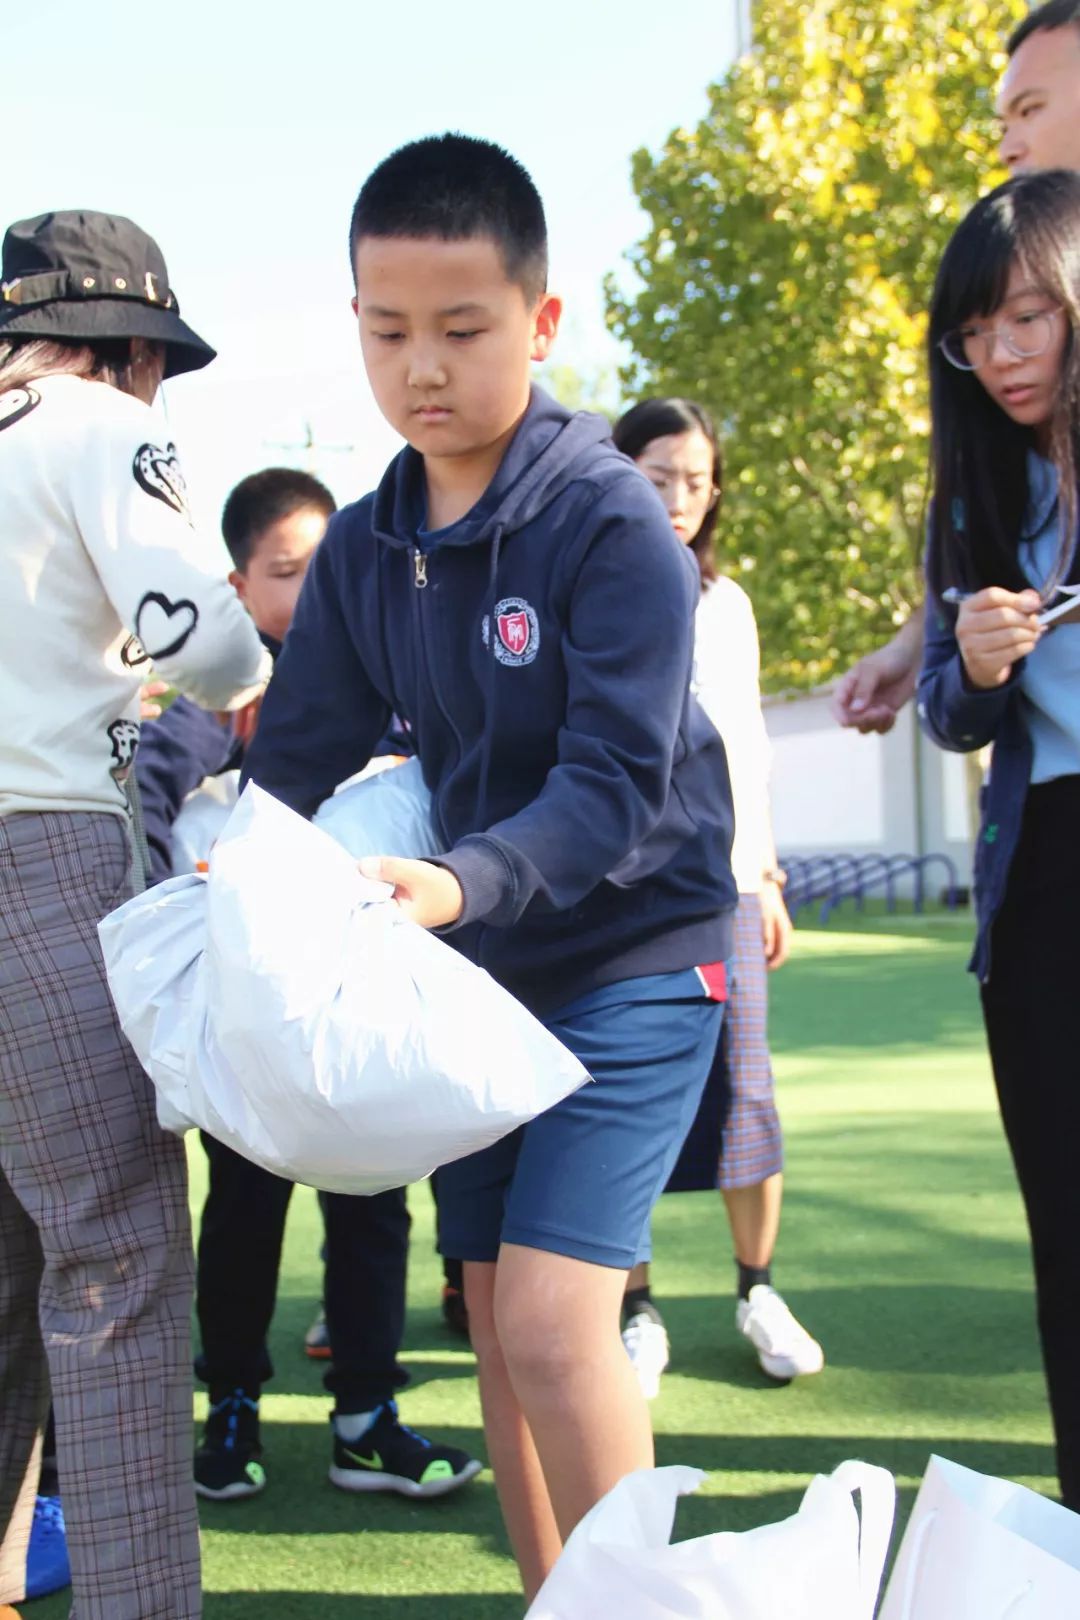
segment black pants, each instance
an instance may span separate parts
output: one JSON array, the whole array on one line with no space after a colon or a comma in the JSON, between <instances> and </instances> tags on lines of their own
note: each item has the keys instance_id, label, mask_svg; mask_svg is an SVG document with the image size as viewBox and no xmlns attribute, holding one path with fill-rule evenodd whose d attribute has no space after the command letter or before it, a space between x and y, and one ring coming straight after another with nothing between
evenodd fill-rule
<instances>
[{"instance_id":1,"label":"black pants","mask_svg":"<svg viewBox=\"0 0 1080 1620\"><path fill-rule=\"evenodd\" d=\"M1077 1009L1080 1004L1080 777L1070 776L1029 790L1020 843L1011 868L1005 901L992 929L990 977L981 994L1000 1109L1028 1216L1034 1261L1039 1327L1057 1447L1058 1471L1065 1505L1080 1512L1080 1049L1077 1038Z\"/></svg>"},{"instance_id":2,"label":"black pants","mask_svg":"<svg viewBox=\"0 0 1080 1620\"><path fill-rule=\"evenodd\" d=\"M213 1398L238 1387L255 1395L273 1371L265 1344L274 1310L285 1222L293 1184L261 1169L203 1133L209 1164L209 1187L198 1244L196 1306L203 1348L196 1369L209 1386ZM396 1361L404 1333L407 1256L410 1221L403 1188L371 1196L320 1194L326 1236L324 1296L333 1360L324 1380L340 1412L368 1411L389 1398L404 1380Z\"/></svg>"}]
</instances>

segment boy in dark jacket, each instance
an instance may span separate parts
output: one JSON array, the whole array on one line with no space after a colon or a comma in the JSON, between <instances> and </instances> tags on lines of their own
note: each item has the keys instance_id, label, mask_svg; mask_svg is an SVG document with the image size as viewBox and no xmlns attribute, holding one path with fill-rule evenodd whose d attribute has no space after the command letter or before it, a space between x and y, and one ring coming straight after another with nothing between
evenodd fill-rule
<instances>
[{"instance_id":1,"label":"boy in dark jacket","mask_svg":"<svg viewBox=\"0 0 1080 1620\"><path fill-rule=\"evenodd\" d=\"M392 712L409 720L447 853L439 862L382 859L364 867L394 884L397 904L506 984L585 1062L593 1082L510 1138L439 1173L443 1250L466 1260L466 1295L492 1465L527 1595L533 1596L579 1518L623 1475L654 1460L647 1411L618 1332L621 1296L648 1220L696 1108L718 1036L735 892L728 859L732 821L723 743L688 695L698 577L648 482L610 444L605 423L566 411L530 385L530 362L547 357L561 310L546 288L547 248L543 206L526 171L497 146L449 134L396 151L366 181L353 212L351 242L360 338L369 380L382 412L408 442L373 495L336 515L310 569L247 763L252 779L305 815L369 757ZM338 1431L341 1467L358 1448Z\"/></svg>"},{"instance_id":2,"label":"boy in dark jacket","mask_svg":"<svg viewBox=\"0 0 1080 1620\"><path fill-rule=\"evenodd\" d=\"M196 1301L202 1346L196 1369L209 1387L210 1413L195 1459L196 1491L203 1497L226 1501L257 1494L266 1484L259 1428L260 1385L273 1374L265 1344L274 1309L281 1251L292 1185L202 1133L209 1164L208 1194L200 1225ZM364 1421L377 1448L378 1464L330 1477L349 1490L392 1490L416 1499L445 1494L472 1479L482 1465L457 1448L437 1446L399 1422L393 1393L405 1379L397 1362L404 1329L409 1217L403 1188L371 1196L319 1194L326 1235L325 1274L327 1349L334 1362L324 1377L342 1423ZM335 506L331 493L312 476L291 469L271 468L246 478L229 494L221 525L234 565L231 580L275 657L280 652L305 574ZM204 778L242 765L245 738L216 717L179 698L144 734L136 761L153 880L171 876L171 830L185 798Z\"/></svg>"}]
</instances>

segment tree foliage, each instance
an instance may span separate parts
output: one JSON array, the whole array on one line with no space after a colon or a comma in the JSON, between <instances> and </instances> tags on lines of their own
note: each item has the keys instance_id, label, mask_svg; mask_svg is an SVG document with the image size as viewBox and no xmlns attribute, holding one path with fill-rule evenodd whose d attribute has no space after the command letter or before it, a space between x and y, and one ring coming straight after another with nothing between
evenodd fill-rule
<instances>
[{"instance_id":1,"label":"tree foliage","mask_svg":"<svg viewBox=\"0 0 1080 1620\"><path fill-rule=\"evenodd\" d=\"M772 689L825 682L890 634L919 596L918 569L926 494L928 415L925 370L925 314L937 262L954 224L982 191L998 180L992 103L1005 37L1025 8L1022 0L760 0L755 9L755 49L709 90L709 113L695 130L675 130L658 156L642 150L633 157L633 183L651 227L629 256L641 286L629 295L607 282L608 322L634 353L623 380L629 398L657 391L693 396L713 409L725 439L724 563L750 590L760 623L766 681Z\"/></svg>"}]
</instances>

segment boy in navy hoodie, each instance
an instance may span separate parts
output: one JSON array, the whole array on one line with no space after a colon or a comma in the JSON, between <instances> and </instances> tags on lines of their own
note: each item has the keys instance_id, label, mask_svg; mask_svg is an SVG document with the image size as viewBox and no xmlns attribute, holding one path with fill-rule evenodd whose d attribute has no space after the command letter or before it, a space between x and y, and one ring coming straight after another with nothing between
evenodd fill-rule
<instances>
[{"instance_id":1,"label":"boy in navy hoodie","mask_svg":"<svg viewBox=\"0 0 1080 1620\"><path fill-rule=\"evenodd\" d=\"M623 1475L654 1460L647 1410L618 1333L621 1296L649 1217L692 1119L717 1041L735 895L728 859L732 820L723 743L688 695L698 576L649 483L613 447L599 418L570 414L530 385L530 362L547 357L561 311L548 291L544 209L528 174L497 146L449 134L402 147L375 170L356 199L350 238L361 345L369 380L382 412L408 442L375 493L335 516L309 571L248 759L247 775L304 815L367 760L393 712L409 720L447 853L439 862L378 859L364 869L395 884L396 903L507 985L585 1062L593 1082L506 1141L439 1173L443 1252L462 1258L489 1452L526 1595L533 1596L576 1522ZM363 1465L365 1437L338 1432L339 1466Z\"/></svg>"}]
</instances>

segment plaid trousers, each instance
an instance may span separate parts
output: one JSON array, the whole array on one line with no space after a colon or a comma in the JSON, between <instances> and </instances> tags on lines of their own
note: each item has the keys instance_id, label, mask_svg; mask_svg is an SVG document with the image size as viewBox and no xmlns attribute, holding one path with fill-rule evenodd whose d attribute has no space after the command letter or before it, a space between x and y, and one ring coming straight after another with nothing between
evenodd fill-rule
<instances>
[{"instance_id":1,"label":"plaid trousers","mask_svg":"<svg viewBox=\"0 0 1080 1620\"><path fill-rule=\"evenodd\" d=\"M783 1169L782 1133L775 1100L775 1084L767 1035L768 997L768 971L764 953L761 905L757 894L741 893L735 915L732 992L726 1012L721 1038L731 1102L724 1122L718 1184L724 1190L757 1185Z\"/></svg>"},{"instance_id":2,"label":"plaid trousers","mask_svg":"<svg viewBox=\"0 0 1080 1620\"><path fill-rule=\"evenodd\" d=\"M783 1139L776 1105L774 1079L767 1037L768 992L760 900L756 894L742 893L736 911L729 991L720 1041L700 1105L666 1190L675 1192L710 1189L733 1190L757 1185L783 1169Z\"/></svg>"},{"instance_id":3,"label":"plaid trousers","mask_svg":"<svg viewBox=\"0 0 1080 1620\"><path fill-rule=\"evenodd\" d=\"M151 1086L120 1031L107 988L96 930L98 920L130 895L131 852L123 818L107 814L29 813L0 817L0 1596L0 1604L23 1597L26 1550L36 1489L40 1439L51 1383L77 1620L195 1620L201 1613L198 1529L193 1488L190 1329L192 1259L183 1144L157 1127Z\"/></svg>"}]
</instances>

